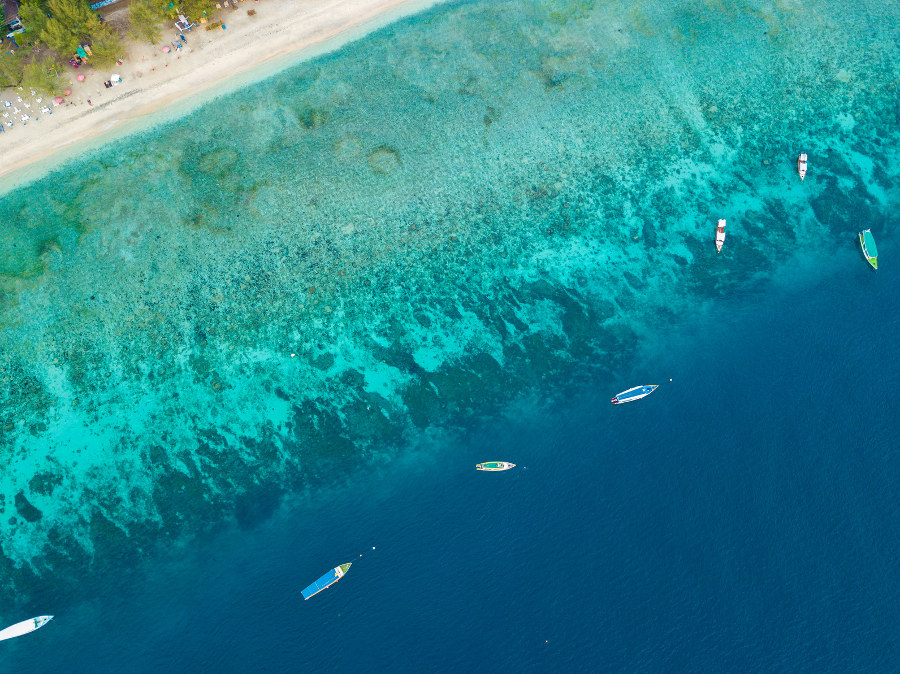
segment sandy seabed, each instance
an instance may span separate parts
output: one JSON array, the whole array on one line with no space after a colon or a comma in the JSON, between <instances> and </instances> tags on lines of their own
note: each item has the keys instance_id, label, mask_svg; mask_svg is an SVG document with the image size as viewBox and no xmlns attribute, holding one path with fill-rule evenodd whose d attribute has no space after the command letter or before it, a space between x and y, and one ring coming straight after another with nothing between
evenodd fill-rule
<instances>
[{"instance_id":1,"label":"sandy seabed","mask_svg":"<svg viewBox=\"0 0 900 674\"><path fill-rule=\"evenodd\" d=\"M3 159L0 169L0 180L7 189L35 178L59 161L86 148L89 141L104 143L112 131L125 128L175 103L202 99L200 95L260 70L264 64L293 63L292 56L335 47L365 30L433 5L439 0L241 0L217 11L207 24L198 24L184 36L188 39L179 50L162 51L178 34L174 27L164 29L160 44L130 43L123 61L107 70L93 70L89 64L78 69L68 68L60 87L73 91L61 105L52 106L53 96L31 95L31 91L8 91L0 94L0 105L9 100L12 106L5 108L14 124L0 135L0 149ZM110 89L103 85L115 72L123 81ZM220 22L226 26L206 30L214 22ZM27 113L32 118L22 124L21 113ZM39 112L51 106L52 115ZM76 80L79 73L86 76L83 82Z\"/></svg>"}]
</instances>

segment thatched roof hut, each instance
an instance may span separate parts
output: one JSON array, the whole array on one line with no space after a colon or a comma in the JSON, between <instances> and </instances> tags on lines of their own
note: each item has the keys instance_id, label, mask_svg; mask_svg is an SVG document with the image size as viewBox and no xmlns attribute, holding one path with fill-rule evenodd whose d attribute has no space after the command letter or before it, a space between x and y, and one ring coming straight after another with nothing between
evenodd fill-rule
<instances>
[{"instance_id":1,"label":"thatched roof hut","mask_svg":"<svg viewBox=\"0 0 900 674\"><path fill-rule=\"evenodd\" d=\"M4 26L8 26L18 19L19 4L18 0L4 0Z\"/></svg>"}]
</instances>

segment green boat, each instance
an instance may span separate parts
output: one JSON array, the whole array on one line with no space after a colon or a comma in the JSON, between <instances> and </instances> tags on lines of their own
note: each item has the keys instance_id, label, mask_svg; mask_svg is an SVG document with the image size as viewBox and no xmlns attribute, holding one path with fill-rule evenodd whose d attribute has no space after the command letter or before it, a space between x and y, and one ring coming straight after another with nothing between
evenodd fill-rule
<instances>
[{"instance_id":1,"label":"green boat","mask_svg":"<svg viewBox=\"0 0 900 674\"><path fill-rule=\"evenodd\" d=\"M877 260L877 248L872 234L870 229L867 229L859 232L859 238L862 251L873 268L877 270L878 265Z\"/></svg>"}]
</instances>

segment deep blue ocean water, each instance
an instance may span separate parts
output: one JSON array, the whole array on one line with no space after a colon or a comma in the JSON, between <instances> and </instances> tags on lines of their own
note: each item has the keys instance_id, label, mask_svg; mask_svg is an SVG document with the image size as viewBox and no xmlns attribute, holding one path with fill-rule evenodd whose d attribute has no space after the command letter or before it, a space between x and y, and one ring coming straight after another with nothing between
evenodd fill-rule
<instances>
[{"instance_id":1,"label":"deep blue ocean water","mask_svg":"<svg viewBox=\"0 0 900 674\"><path fill-rule=\"evenodd\" d=\"M471 428L429 453L312 499L298 498L260 527L210 537L154 568L133 572L134 584L74 609L35 635L5 644L3 671L442 671L888 671L899 656L900 584L897 577L900 471L896 401L900 375L896 351L900 278L888 262L876 275L850 251L841 267L802 287L727 298L713 311L670 335L671 347L635 363L632 378L618 382L602 378L545 408L524 402L515 415ZM330 565L355 562L343 581L305 603L298 592ZM643 381L662 383L654 394L638 403L614 407L607 400L621 388ZM519 468L503 474L477 473L473 464L484 459L514 460ZM891 260L892 241L880 247L885 260Z\"/></svg>"},{"instance_id":2,"label":"deep blue ocean water","mask_svg":"<svg viewBox=\"0 0 900 674\"><path fill-rule=\"evenodd\" d=\"M898 201L897 35L896 6L856 2L597 3L537 0L447 3L79 159L77 171L60 170L0 197L0 615L4 625L47 612L58 617L40 632L0 644L0 672L319 671L889 671L898 658L898 414L896 205ZM304 603L299 591L330 567L354 562L341 582ZM864 226L876 232L882 268L874 273L860 255L855 233ZM647 399L614 408L609 398L636 384L660 384ZM517 469L494 475L473 470L483 460L512 460ZM796 152L810 152L810 173L802 184L796 174ZM712 247L718 217L729 222L722 255Z\"/></svg>"}]
</instances>

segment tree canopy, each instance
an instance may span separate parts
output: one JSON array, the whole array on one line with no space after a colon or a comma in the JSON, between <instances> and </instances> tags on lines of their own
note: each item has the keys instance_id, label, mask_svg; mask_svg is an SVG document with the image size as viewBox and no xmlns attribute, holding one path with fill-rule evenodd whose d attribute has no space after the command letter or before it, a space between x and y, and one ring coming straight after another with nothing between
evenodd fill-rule
<instances>
[{"instance_id":1,"label":"tree canopy","mask_svg":"<svg viewBox=\"0 0 900 674\"><path fill-rule=\"evenodd\" d=\"M41 0L23 0L19 7L19 17L28 32L38 37L43 30L48 20L47 9Z\"/></svg>"},{"instance_id":2,"label":"tree canopy","mask_svg":"<svg viewBox=\"0 0 900 674\"><path fill-rule=\"evenodd\" d=\"M99 17L91 11L85 0L47 0L46 5L49 17L39 35L40 40L62 57L68 58L80 44L86 41L90 41L91 36L99 33L102 27Z\"/></svg>"},{"instance_id":3,"label":"tree canopy","mask_svg":"<svg viewBox=\"0 0 900 674\"><path fill-rule=\"evenodd\" d=\"M122 45L121 41L117 35L107 27L103 26L101 30L95 34L92 40L92 58L96 66L102 68L110 66L118 60L122 55Z\"/></svg>"},{"instance_id":4,"label":"tree canopy","mask_svg":"<svg viewBox=\"0 0 900 674\"><path fill-rule=\"evenodd\" d=\"M0 54L0 87L14 87L19 85L22 79L22 75L24 64L23 59L19 50L11 53L4 53Z\"/></svg>"},{"instance_id":5,"label":"tree canopy","mask_svg":"<svg viewBox=\"0 0 900 674\"><path fill-rule=\"evenodd\" d=\"M159 0L137 0L129 5L129 14L130 26L129 35L137 40L146 41L156 44L161 38L160 24L168 17Z\"/></svg>"},{"instance_id":6,"label":"tree canopy","mask_svg":"<svg viewBox=\"0 0 900 674\"><path fill-rule=\"evenodd\" d=\"M48 57L34 60L24 66L22 77L22 84L26 87L45 93L52 93L61 88L59 84L59 80L56 75L54 61Z\"/></svg>"},{"instance_id":7,"label":"tree canopy","mask_svg":"<svg viewBox=\"0 0 900 674\"><path fill-rule=\"evenodd\" d=\"M21 48L0 56L0 87L26 86L48 92L58 85L58 78L79 46L87 45L91 51L90 62L101 68L106 68L125 55L120 36L100 19L99 15L90 9L90 0L22 0L19 9L19 16L26 30ZM197 22L202 12L212 9L212 0L183 0L177 3L170 0L134 0L128 8L130 26L128 33L133 39L158 43L165 31L174 30L173 22L182 14Z\"/></svg>"}]
</instances>

